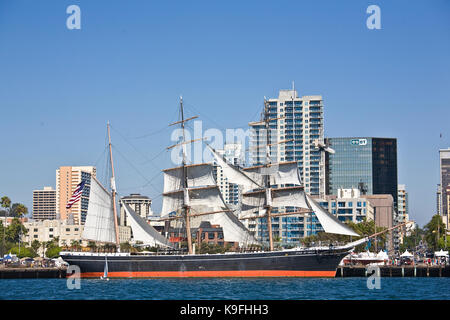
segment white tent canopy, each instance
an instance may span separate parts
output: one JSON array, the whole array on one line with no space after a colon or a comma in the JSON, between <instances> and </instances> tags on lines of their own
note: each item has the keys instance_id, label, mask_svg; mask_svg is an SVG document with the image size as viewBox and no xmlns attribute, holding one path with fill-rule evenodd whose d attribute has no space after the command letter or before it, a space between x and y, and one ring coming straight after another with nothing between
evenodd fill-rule
<instances>
[{"instance_id":1,"label":"white tent canopy","mask_svg":"<svg viewBox=\"0 0 450 320\"><path fill-rule=\"evenodd\" d=\"M413 255L406 250L403 254L400 255L400 257L413 257Z\"/></svg>"},{"instance_id":2,"label":"white tent canopy","mask_svg":"<svg viewBox=\"0 0 450 320\"><path fill-rule=\"evenodd\" d=\"M436 257L447 257L449 256L448 251L443 251L442 249L439 251L434 253Z\"/></svg>"}]
</instances>

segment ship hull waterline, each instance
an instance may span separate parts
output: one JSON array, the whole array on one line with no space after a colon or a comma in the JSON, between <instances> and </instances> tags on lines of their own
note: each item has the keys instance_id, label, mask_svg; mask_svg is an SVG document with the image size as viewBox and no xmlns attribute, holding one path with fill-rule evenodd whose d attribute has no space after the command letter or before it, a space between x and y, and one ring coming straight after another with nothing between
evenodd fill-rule
<instances>
[{"instance_id":1,"label":"ship hull waterline","mask_svg":"<svg viewBox=\"0 0 450 320\"><path fill-rule=\"evenodd\" d=\"M348 252L347 250L336 251L326 250L284 251L249 253L186 255L147 255L107 254L108 272L108 277L129 278L175 278L198 277L335 277L337 266ZM103 276L105 265L105 254L94 254L71 252L63 252L60 257L70 265L77 265L80 270L80 277L87 278L97 278ZM72 274L68 272L66 276L70 277Z\"/></svg>"}]
</instances>

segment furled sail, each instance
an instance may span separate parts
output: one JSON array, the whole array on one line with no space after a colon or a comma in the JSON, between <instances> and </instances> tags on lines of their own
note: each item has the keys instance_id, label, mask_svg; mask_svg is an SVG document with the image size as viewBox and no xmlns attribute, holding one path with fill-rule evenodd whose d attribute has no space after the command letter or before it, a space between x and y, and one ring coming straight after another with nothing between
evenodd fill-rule
<instances>
[{"instance_id":1,"label":"furled sail","mask_svg":"<svg viewBox=\"0 0 450 320\"><path fill-rule=\"evenodd\" d=\"M246 190L261 188L262 184L262 181L258 181L254 180L248 175L237 167L227 162L222 155L218 154L215 150L208 145L208 147L211 151L214 156L217 163L221 168L225 177L229 180L227 181L234 184L241 185Z\"/></svg>"},{"instance_id":2,"label":"furled sail","mask_svg":"<svg viewBox=\"0 0 450 320\"><path fill-rule=\"evenodd\" d=\"M257 240L249 233L247 229L239 219L230 211L222 212L204 216L200 217L205 221L208 221L212 224L217 224L221 226L223 230L224 237L224 241L231 242L237 242L241 244L257 243Z\"/></svg>"},{"instance_id":3,"label":"furled sail","mask_svg":"<svg viewBox=\"0 0 450 320\"><path fill-rule=\"evenodd\" d=\"M208 185L215 185L215 182L213 174L211 165L204 163L205 164L187 165L185 166L187 178L187 187L196 187ZM168 192L172 191L181 190L183 185L183 167L174 168L163 170L164 174L164 192Z\"/></svg>"},{"instance_id":4,"label":"furled sail","mask_svg":"<svg viewBox=\"0 0 450 320\"><path fill-rule=\"evenodd\" d=\"M169 241L150 225L146 222L127 204L122 202L127 216L127 221L129 221L132 230L133 236L134 241L141 241L144 245L153 246L159 246L172 247Z\"/></svg>"},{"instance_id":5,"label":"furled sail","mask_svg":"<svg viewBox=\"0 0 450 320\"><path fill-rule=\"evenodd\" d=\"M302 185L301 179L299 174L297 162L293 161L294 162L282 162L271 165L275 169L271 175L271 185L298 185L298 186Z\"/></svg>"},{"instance_id":6,"label":"furled sail","mask_svg":"<svg viewBox=\"0 0 450 320\"><path fill-rule=\"evenodd\" d=\"M161 216L164 217L168 216L169 214L173 212L177 212L182 208L184 195L182 190L166 193L163 194L163 198Z\"/></svg>"},{"instance_id":7,"label":"furled sail","mask_svg":"<svg viewBox=\"0 0 450 320\"><path fill-rule=\"evenodd\" d=\"M339 221L336 217L324 209L313 199L308 195L306 195L308 202L315 214L323 228L325 232L330 233L346 235L355 236L360 236L348 226Z\"/></svg>"},{"instance_id":8,"label":"furled sail","mask_svg":"<svg viewBox=\"0 0 450 320\"><path fill-rule=\"evenodd\" d=\"M161 214L163 217L168 215L172 212L177 212L183 205L183 167L178 167L164 170L164 185L163 202ZM216 185L213 175L211 164L198 164L196 165L186 165L187 187L190 188L208 185Z\"/></svg>"},{"instance_id":9,"label":"furled sail","mask_svg":"<svg viewBox=\"0 0 450 320\"><path fill-rule=\"evenodd\" d=\"M275 207L289 206L294 207L309 209L305 199L305 193L303 187L297 186L299 187L289 187L274 189L272 189L272 205Z\"/></svg>"},{"instance_id":10,"label":"furled sail","mask_svg":"<svg viewBox=\"0 0 450 320\"><path fill-rule=\"evenodd\" d=\"M115 243L116 239L114 218L113 205L113 199L111 193L106 190L95 177L92 176L90 189L88 210L82 236L83 239L102 242Z\"/></svg>"},{"instance_id":11,"label":"furled sail","mask_svg":"<svg viewBox=\"0 0 450 320\"><path fill-rule=\"evenodd\" d=\"M189 189L189 204L191 208L191 215L203 214L196 219L199 221L208 221L212 224L217 224L222 227L224 235L224 240L228 242L236 242L243 243L254 242L256 241L249 233L247 229L231 211L225 203L218 187L216 186L209 186L205 187ZM211 215L206 213L211 212Z\"/></svg>"}]
</instances>

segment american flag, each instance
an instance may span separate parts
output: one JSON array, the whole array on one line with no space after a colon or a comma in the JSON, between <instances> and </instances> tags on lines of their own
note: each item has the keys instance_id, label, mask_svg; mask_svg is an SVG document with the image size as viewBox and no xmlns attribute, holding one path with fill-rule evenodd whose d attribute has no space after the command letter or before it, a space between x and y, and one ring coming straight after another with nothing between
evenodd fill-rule
<instances>
[{"instance_id":1,"label":"american flag","mask_svg":"<svg viewBox=\"0 0 450 320\"><path fill-rule=\"evenodd\" d=\"M67 204L66 207L67 209L71 208L73 204L79 200L81 198L85 182L83 179L82 182L79 184L77 186L71 198Z\"/></svg>"}]
</instances>

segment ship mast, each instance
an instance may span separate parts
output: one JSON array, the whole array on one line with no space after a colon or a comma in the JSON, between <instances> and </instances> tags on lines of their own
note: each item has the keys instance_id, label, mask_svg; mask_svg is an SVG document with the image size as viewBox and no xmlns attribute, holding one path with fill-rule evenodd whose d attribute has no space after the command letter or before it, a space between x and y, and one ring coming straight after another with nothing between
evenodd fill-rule
<instances>
[{"instance_id":1,"label":"ship mast","mask_svg":"<svg viewBox=\"0 0 450 320\"><path fill-rule=\"evenodd\" d=\"M113 204L114 220L115 231L116 241L117 250L120 251L119 233L118 226L117 216L116 199L116 190L115 179L114 166L112 152L112 147L110 133L110 125L108 121L107 126L108 136L109 150L111 166L112 171L111 184L111 188Z\"/></svg>"},{"instance_id":2,"label":"ship mast","mask_svg":"<svg viewBox=\"0 0 450 320\"><path fill-rule=\"evenodd\" d=\"M186 158L186 152L185 129L185 125L183 105L183 100L180 96L180 104L181 124L183 139L182 144L183 152L182 150L183 157L182 161L183 173L183 180L182 178L183 186L183 191L184 195L183 200L183 207L185 219L185 224L187 236L187 240L188 250L189 254L192 254L192 238L190 224L190 211L189 202L187 177Z\"/></svg>"},{"instance_id":3,"label":"ship mast","mask_svg":"<svg viewBox=\"0 0 450 320\"><path fill-rule=\"evenodd\" d=\"M266 130L266 157L267 161L266 166L266 170L267 175L265 176L266 204L265 202L266 213L266 217L268 226L269 238L269 245L270 251L273 251L273 239L272 228L271 213L272 209L271 196L270 179L269 168L271 163L270 150L271 143L270 142L270 133L268 109L268 104L266 100L264 100L264 119Z\"/></svg>"}]
</instances>

